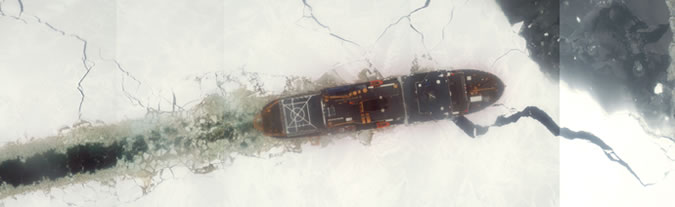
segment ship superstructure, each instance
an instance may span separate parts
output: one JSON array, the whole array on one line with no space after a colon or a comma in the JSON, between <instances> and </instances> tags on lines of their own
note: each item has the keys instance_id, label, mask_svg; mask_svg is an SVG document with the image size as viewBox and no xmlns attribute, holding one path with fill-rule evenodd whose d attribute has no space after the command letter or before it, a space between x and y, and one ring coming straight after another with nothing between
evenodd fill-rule
<instances>
[{"instance_id":1,"label":"ship superstructure","mask_svg":"<svg viewBox=\"0 0 675 207\"><path fill-rule=\"evenodd\" d=\"M309 136L386 127L393 125L444 119L475 112L495 103L501 96L504 90L504 83L493 74L477 70L466 69L449 71L443 70L421 73L323 89L317 92L277 99L266 105L254 121L254 126L266 135L281 138L287 138Z\"/></svg>"}]
</instances>

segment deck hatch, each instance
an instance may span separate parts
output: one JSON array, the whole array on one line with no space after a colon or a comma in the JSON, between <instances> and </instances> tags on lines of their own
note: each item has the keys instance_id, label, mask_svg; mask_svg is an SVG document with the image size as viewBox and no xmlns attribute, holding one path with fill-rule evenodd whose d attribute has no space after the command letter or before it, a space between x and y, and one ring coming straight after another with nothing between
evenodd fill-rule
<instances>
[{"instance_id":1,"label":"deck hatch","mask_svg":"<svg viewBox=\"0 0 675 207\"><path fill-rule=\"evenodd\" d=\"M284 99L281 102L283 110L284 123L286 134L291 136L316 132L318 128L312 124L309 101L313 97L310 95L307 96L295 97Z\"/></svg>"}]
</instances>

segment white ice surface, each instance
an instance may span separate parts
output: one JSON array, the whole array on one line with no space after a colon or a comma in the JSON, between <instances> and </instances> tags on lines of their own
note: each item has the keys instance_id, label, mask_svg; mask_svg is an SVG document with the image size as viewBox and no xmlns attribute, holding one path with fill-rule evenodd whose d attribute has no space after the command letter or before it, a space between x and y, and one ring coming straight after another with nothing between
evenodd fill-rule
<instances>
[{"instance_id":1,"label":"white ice surface","mask_svg":"<svg viewBox=\"0 0 675 207\"><path fill-rule=\"evenodd\" d=\"M173 94L177 97L177 104L188 108L205 95L216 91L216 83L197 78L208 72L243 70L275 75L298 75L315 78L332 69L349 81L364 68L376 69L386 75L406 75L415 62L424 68L476 68L497 74L508 85L500 103L519 110L530 105L540 107L565 127L597 133L648 181L661 182L645 189L621 166L608 160L599 148L582 141L560 141L534 120L524 118L516 124L490 129L489 133L477 139L469 138L448 120L376 131L370 147L351 139L341 139L325 147L303 146L303 152L265 159L238 156L231 165L204 175L192 174L179 167L149 194L143 196L137 179L119 178L112 188L96 181L29 193L0 201L5 206L193 206L574 206L666 206L673 203L673 178L659 176L671 166L651 141L625 113L605 114L591 98L549 81L528 56L524 39L517 34L522 23L511 26L494 1L436 1L407 18L401 18L422 5L423 1L309 1L311 10L299 0L287 1L254 0L250 1L152 1L83 1L24 1L23 22L8 16L0 17L0 41L0 121L0 144L15 140L56 134L60 127L71 125L78 120L114 122L143 116L148 108L170 111ZM86 71L82 62L83 43L72 35L87 39L87 64L95 66L81 84L85 95L81 116L78 112L80 99L77 84ZM476 123L487 124L509 109L494 107L468 117ZM2 8L8 15L18 15L16 4L5 3ZM575 103L559 110L559 104ZM323 26L310 17L312 13ZM52 30L45 22L60 31Z\"/></svg>"},{"instance_id":2,"label":"white ice surface","mask_svg":"<svg viewBox=\"0 0 675 207\"><path fill-rule=\"evenodd\" d=\"M659 140L643 131L638 121L631 116L631 112L627 110L610 113L605 112L597 102L586 92L571 89L568 85L561 83L561 119L561 125L576 130L581 130L593 133L614 149L617 154L632 167L644 182L656 184L644 188L625 168L614 162L609 162L602 151L597 147L585 141L577 140L561 140L560 145L561 154L560 158L561 206L671 206L675 201L674 193L675 179L667 174L675 167L671 159L673 149L669 141ZM671 152L665 153L661 150L660 145Z\"/></svg>"}]
</instances>

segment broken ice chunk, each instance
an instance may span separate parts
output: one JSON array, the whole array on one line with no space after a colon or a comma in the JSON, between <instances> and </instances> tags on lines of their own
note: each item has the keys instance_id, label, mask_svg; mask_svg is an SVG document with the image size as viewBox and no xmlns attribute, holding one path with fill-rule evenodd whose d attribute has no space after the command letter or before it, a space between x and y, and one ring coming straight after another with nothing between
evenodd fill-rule
<instances>
[{"instance_id":1,"label":"broken ice chunk","mask_svg":"<svg viewBox=\"0 0 675 207\"><path fill-rule=\"evenodd\" d=\"M655 87L654 88L654 93L657 94L661 94L663 91L663 87L661 83L657 83Z\"/></svg>"}]
</instances>

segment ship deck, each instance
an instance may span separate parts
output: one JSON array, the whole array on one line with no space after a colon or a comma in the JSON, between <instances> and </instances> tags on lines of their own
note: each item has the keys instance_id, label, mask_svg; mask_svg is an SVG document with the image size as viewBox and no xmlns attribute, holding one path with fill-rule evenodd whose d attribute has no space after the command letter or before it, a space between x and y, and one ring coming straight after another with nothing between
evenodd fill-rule
<instances>
[{"instance_id":1,"label":"ship deck","mask_svg":"<svg viewBox=\"0 0 675 207\"><path fill-rule=\"evenodd\" d=\"M356 129L367 129L387 126L391 124L403 123L405 117L405 113L400 84L397 79L389 79L368 82L326 89L322 93L324 108L323 114L325 118L327 128L332 128L340 126L345 126L352 127Z\"/></svg>"},{"instance_id":2,"label":"ship deck","mask_svg":"<svg viewBox=\"0 0 675 207\"><path fill-rule=\"evenodd\" d=\"M268 135L278 137L297 137L385 127L396 124L409 123L446 119L455 116L460 116L480 110L494 103L503 93L504 85L497 77L489 73L476 70L456 70L450 71L440 70L387 79L327 88L315 93L295 96L279 99L268 104L254 122L254 126L263 131Z\"/></svg>"}]
</instances>

